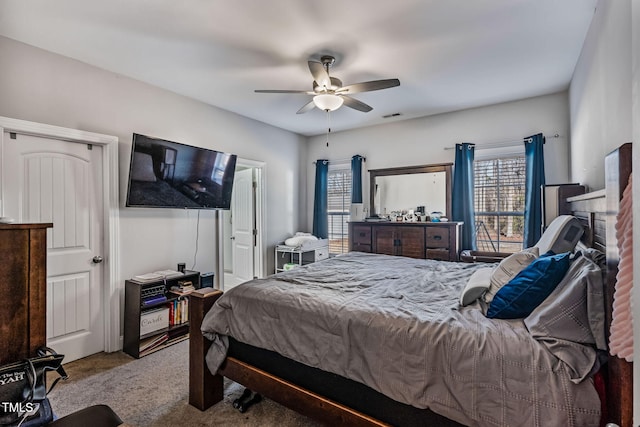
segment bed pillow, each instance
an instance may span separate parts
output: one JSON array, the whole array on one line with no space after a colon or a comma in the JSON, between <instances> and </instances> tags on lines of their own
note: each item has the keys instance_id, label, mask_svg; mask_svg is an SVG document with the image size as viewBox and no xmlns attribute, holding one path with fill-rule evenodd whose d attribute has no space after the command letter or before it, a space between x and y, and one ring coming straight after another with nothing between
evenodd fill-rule
<instances>
[{"instance_id":1,"label":"bed pillow","mask_svg":"<svg viewBox=\"0 0 640 427\"><path fill-rule=\"evenodd\" d=\"M537 259L519 273L499 290L494 297L487 312L487 317L492 318L508 319L525 318L541 303L547 298L564 277L571 263L571 252L557 255L546 255Z\"/></svg>"},{"instance_id":2,"label":"bed pillow","mask_svg":"<svg viewBox=\"0 0 640 427\"><path fill-rule=\"evenodd\" d=\"M531 335L570 368L572 381L578 383L600 367L596 349L603 351L607 349L605 319L605 299L602 275L602 266L597 263L605 255L589 249L573 261L567 273L549 297L544 301L523 321Z\"/></svg>"},{"instance_id":3,"label":"bed pillow","mask_svg":"<svg viewBox=\"0 0 640 427\"><path fill-rule=\"evenodd\" d=\"M484 301L489 304L491 303L496 293L507 283L521 271L524 269L537 259L539 254L537 246L515 253L502 260L492 274L490 287L484 295Z\"/></svg>"},{"instance_id":4,"label":"bed pillow","mask_svg":"<svg viewBox=\"0 0 640 427\"><path fill-rule=\"evenodd\" d=\"M490 279L493 272L494 268L490 267L486 267L475 271L469 279L460 297L460 306L466 306L472 303L482 296L482 294L490 287Z\"/></svg>"}]
</instances>

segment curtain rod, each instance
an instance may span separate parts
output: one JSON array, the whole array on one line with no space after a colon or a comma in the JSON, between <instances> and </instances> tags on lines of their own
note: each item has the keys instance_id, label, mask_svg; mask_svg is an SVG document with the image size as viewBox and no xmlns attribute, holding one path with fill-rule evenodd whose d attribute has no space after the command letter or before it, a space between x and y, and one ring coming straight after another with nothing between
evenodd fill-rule
<instances>
[{"instance_id":1,"label":"curtain rod","mask_svg":"<svg viewBox=\"0 0 640 427\"><path fill-rule=\"evenodd\" d=\"M352 156L351 158L337 159L331 160L333 159L330 159L326 160L330 163L332 162L337 163L344 163L349 162L352 160ZM358 155L360 157L366 162L366 157ZM313 161L312 164L316 164L316 161Z\"/></svg>"},{"instance_id":2,"label":"curtain rod","mask_svg":"<svg viewBox=\"0 0 640 427\"><path fill-rule=\"evenodd\" d=\"M529 142L533 140L530 138L521 138L523 139L506 141L496 142L483 144L479 144L471 143L478 149L486 149L508 147L516 146L524 141ZM545 137L545 139L555 138L562 138L558 133L551 136ZM444 147L444 150L454 150L455 146L450 147Z\"/></svg>"}]
</instances>

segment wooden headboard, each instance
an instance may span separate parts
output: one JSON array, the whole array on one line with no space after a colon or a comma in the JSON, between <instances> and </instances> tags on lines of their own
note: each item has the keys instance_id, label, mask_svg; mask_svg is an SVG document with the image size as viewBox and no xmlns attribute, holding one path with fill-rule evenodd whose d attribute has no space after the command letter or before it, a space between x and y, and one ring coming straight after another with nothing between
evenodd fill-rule
<instances>
[{"instance_id":1,"label":"wooden headboard","mask_svg":"<svg viewBox=\"0 0 640 427\"><path fill-rule=\"evenodd\" d=\"M608 155L605 160L605 189L566 199L570 204L573 215L580 219L586 230L582 240L584 244L606 253L607 261L607 267L605 283L606 293L606 311L607 339L612 317L613 296L618 269L619 257L615 226L621 198L630 176L632 168L631 155L631 143L626 143ZM615 356L610 356L605 371L607 410L607 422L613 422L622 427L633 426L633 369L632 364Z\"/></svg>"}]
</instances>

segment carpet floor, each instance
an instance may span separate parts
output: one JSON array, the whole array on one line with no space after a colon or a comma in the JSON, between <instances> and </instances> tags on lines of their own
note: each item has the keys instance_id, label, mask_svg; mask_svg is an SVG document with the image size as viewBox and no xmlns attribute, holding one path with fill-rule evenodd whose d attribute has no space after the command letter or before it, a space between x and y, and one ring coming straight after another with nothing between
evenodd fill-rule
<instances>
[{"instance_id":1,"label":"carpet floor","mask_svg":"<svg viewBox=\"0 0 640 427\"><path fill-rule=\"evenodd\" d=\"M54 413L60 417L94 404L105 404L111 407L127 425L140 427L149 426L159 427L170 426L254 426L316 427L320 424L267 399L249 408L247 412L241 413L232 407L232 402L241 395L244 389L240 384L224 379L224 400L203 412L188 404L188 341L184 341L139 359L135 359L121 352L99 354L65 364L69 379L58 383L49 396Z\"/></svg>"}]
</instances>

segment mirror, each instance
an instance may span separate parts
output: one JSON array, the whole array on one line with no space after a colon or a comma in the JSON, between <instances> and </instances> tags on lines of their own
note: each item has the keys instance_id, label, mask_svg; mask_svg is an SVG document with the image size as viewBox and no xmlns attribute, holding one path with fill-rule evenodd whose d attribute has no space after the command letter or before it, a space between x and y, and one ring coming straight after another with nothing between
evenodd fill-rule
<instances>
[{"instance_id":1,"label":"mirror","mask_svg":"<svg viewBox=\"0 0 640 427\"><path fill-rule=\"evenodd\" d=\"M417 206L424 206L427 214L436 211L442 212L444 216L450 218L451 210L451 183L452 163L392 168L369 170L370 176L370 197L371 215L387 215L394 211L399 211L412 209L416 210Z\"/></svg>"}]
</instances>

